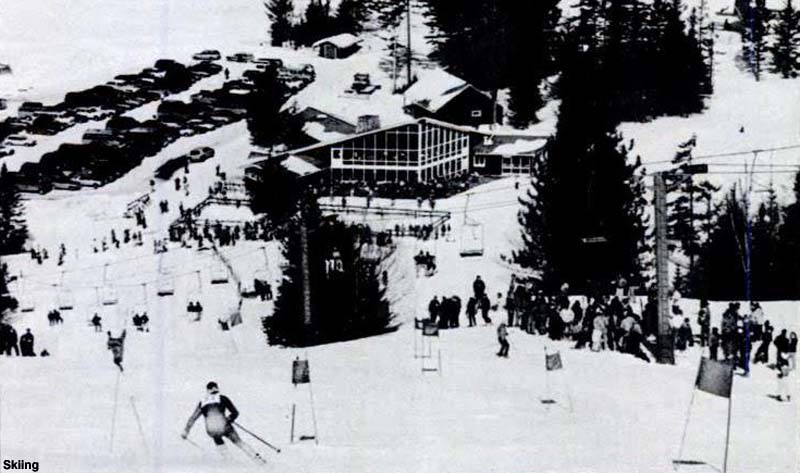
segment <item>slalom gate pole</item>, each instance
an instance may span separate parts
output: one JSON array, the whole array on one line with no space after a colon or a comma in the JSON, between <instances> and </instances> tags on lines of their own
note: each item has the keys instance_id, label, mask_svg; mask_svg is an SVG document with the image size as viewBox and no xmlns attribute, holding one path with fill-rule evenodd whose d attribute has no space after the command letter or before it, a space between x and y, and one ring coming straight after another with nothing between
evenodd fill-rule
<instances>
[{"instance_id":1,"label":"slalom gate pole","mask_svg":"<svg viewBox=\"0 0 800 473\"><path fill-rule=\"evenodd\" d=\"M726 433L725 446L723 467L722 473L727 473L727 469L729 446L730 431L731 421L732 399L733 389L731 389L730 397L729 395L728 400L728 409L727 422Z\"/></svg>"},{"instance_id":2,"label":"slalom gate pole","mask_svg":"<svg viewBox=\"0 0 800 473\"><path fill-rule=\"evenodd\" d=\"M138 411L136 407L134 396L130 396L130 401L134 415L142 441L146 451L149 451L149 449L143 429Z\"/></svg>"},{"instance_id":3,"label":"slalom gate pole","mask_svg":"<svg viewBox=\"0 0 800 473\"><path fill-rule=\"evenodd\" d=\"M310 402L311 411L314 430L314 436L315 444L319 445L318 444L318 433L316 417L314 403L313 389L310 381L307 386L309 386Z\"/></svg>"},{"instance_id":4,"label":"slalom gate pole","mask_svg":"<svg viewBox=\"0 0 800 473\"><path fill-rule=\"evenodd\" d=\"M291 420L290 437L290 444L293 443L294 436L295 422L295 418L296 404L293 403L292 406Z\"/></svg>"},{"instance_id":5,"label":"slalom gate pole","mask_svg":"<svg viewBox=\"0 0 800 473\"><path fill-rule=\"evenodd\" d=\"M118 374L115 386L114 399L110 437L110 442L109 447L110 451L113 451L113 445L115 430L115 426L117 413L119 388L120 380L122 372L120 371Z\"/></svg>"},{"instance_id":6,"label":"slalom gate pole","mask_svg":"<svg viewBox=\"0 0 800 473\"><path fill-rule=\"evenodd\" d=\"M259 436L246 428L239 423L234 421L233 424L238 427L243 431L247 433L263 444L270 448L278 453L281 452L280 448L276 447Z\"/></svg>"},{"instance_id":7,"label":"slalom gate pole","mask_svg":"<svg viewBox=\"0 0 800 473\"><path fill-rule=\"evenodd\" d=\"M691 412L692 407L696 392L696 387L693 387L690 402L688 407L682 436L678 452L677 460L680 461L682 460L682 455L688 428ZM673 469L675 469L675 464L673 461Z\"/></svg>"}]
</instances>

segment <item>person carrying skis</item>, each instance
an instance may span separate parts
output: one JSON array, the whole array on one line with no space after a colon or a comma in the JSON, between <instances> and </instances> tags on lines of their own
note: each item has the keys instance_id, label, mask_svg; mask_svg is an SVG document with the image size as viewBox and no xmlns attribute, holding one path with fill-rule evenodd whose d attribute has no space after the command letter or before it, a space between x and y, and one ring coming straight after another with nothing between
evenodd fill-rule
<instances>
[{"instance_id":1,"label":"person carrying skis","mask_svg":"<svg viewBox=\"0 0 800 473\"><path fill-rule=\"evenodd\" d=\"M207 394L197 405L189 419L181 435L183 439L187 438L192 427L201 414L205 419L206 432L213 440L221 455L226 456L225 444L223 438L226 437L252 459L264 464L262 457L250 446L241 440L233 425L240 413L228 397L219 393L219 388L217 382L211 381L206 386Z\"/></svg>"},{"instance_id":2,"label":"person carrying skis","mask_svg":"<svg viewBox=\"0 0 800 473\"><path fill-rule=\"evenodd\" d=\"M107 344L107 348L112 351L114 364L119 368L120 372L124 371L122 365L123 358L124 342L126 335L126 330L123 329L120 337L116 338L112 337L110 330L107 332L108 338Z\"/></svg>"}]
</instances>

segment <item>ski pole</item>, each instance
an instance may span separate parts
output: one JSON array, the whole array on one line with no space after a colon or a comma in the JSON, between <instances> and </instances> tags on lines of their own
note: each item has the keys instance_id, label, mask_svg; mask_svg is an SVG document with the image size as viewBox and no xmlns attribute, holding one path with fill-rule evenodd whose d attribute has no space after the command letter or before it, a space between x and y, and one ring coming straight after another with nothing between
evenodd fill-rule
<instances>
[{"instance_id":1,"label":"ski pole","mask_svg":"<svg viewBox=\"0 0 800 473\"><path fill-rule=\"evenodd\" d=\"M282 452L281 450L252 432L237 422L232 423L265 445L278 453Z\"/></svg>"},{"instance_id":2,"label":"ski pole","mask_svg":"<svg viewBox=\"0 0 800 473\"><path fill-rule=\"evenodd\" d=\"M203 450L203 448L198 444L187 436L188 437L183 437L181 434L182 439L188 442L188 443L201 450Z\"/></svg>"}]
</instances>

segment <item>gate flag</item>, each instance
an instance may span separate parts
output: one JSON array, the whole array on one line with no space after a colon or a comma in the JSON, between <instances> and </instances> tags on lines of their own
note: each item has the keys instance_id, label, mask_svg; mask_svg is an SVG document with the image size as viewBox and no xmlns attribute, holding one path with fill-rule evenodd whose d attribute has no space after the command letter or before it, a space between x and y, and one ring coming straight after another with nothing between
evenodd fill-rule
<instances>
[{"instance_id":1,"label":"gate flag","mask_svg":"<svg viewBox=\"0 0 800 473\"><path fill-rule=\"evenodd\" d=\"M546 354L546 369L549 371L558 370L563 368L562 361L560 356L560 352L557 352L553 354Z\"/></svg>"},{"instance_id":2,"label":"gate flag","mask_svg":"<svg viewBox=\"0 0 800 473\"><path fill-rule=\"evenodd\" d=\"M726 398L730 398L731 392L733 373L733 366L722 362L703 358L699 367L695 385L700 390L712 394Z\"/></svg>"}]
</instances>

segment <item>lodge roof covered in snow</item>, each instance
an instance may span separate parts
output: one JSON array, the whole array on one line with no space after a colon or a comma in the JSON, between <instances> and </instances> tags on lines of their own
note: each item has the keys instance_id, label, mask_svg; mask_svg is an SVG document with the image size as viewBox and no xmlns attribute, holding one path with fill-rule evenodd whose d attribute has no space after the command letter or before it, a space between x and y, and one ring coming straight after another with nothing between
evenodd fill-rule
<instances>
[{"instance_id":1,"label":"lodge roof covered in snow","mask_svg":"<svg viewBox=\"0 0 800 473\"><path fill-rule=\"evenodd\" d=\"M471 89L491 98L489 94L476 88L464 80L440 69L421 70L418 75L418 79L405 93L406 103L423 107L432 113L437 112L456 97L466 90Z\"/></svg>"},{"instance_id":2,"label":"lodge roof covered in snow","mask_svg":"<svg viewBox=\"0 0 800 473\"><path fill-rule=\"evenodd\" d=\"M484 138L483 142L475 146L473 153L479 155L523 156L535 156L547 143L548 137L541 136L521 135L502 135L484 134Z\"/></svg>"},{"instance_id":3,"label":"lodge roof covered in snow","mask_svg":"<svg viewBox=\"0 0 800 473\"><path fill-rule=\"evenodd\" d=\"M326 38L321 39L313 43L312 47L316 48L322 44L329 43L341 49L345 49L350 48L356 45L360 42L359 38L349 33L343 33L337 35Z\"/></svg>"}]
</instances>

